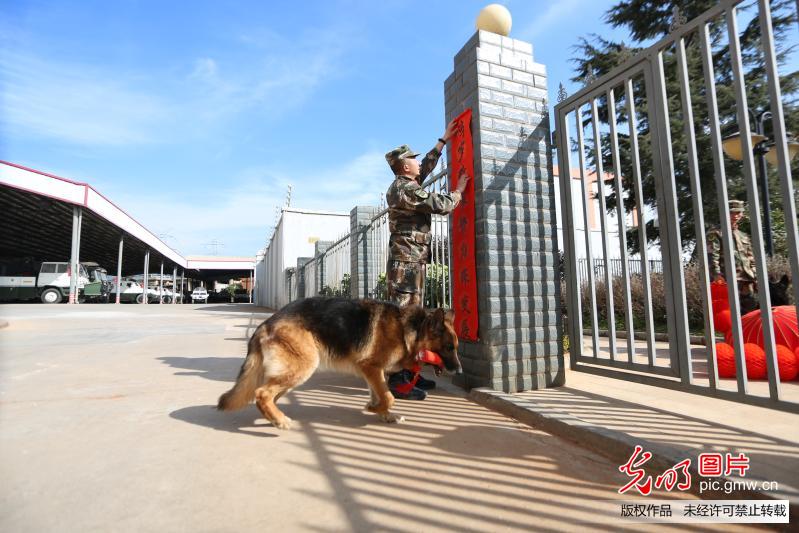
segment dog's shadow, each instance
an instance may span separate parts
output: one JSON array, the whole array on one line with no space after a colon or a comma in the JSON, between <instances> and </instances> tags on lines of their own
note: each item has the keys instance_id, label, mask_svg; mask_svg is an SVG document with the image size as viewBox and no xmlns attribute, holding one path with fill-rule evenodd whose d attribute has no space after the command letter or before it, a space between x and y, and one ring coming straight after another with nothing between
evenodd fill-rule
<instances>
[{"instance_id":1,"label":"dog's shadow","mask_svg":"<svg viewBox=\"0 0 799 533\"><path fill-rule=\"evenodd\" d=\"M282 431L275 428L266 420L253 403L240 410L229 412L218 411L215 406L209 405L190 406L170 412L170 417L181 421L216 430L262 437L276 437ZM348 406L325 406L303 405L292 402L280 402L278 407L298 424L327 424L350 428L362 427L374 422L376 418L360 409ZM363 393L364 406L369 395Z\"/></svg>"},{"instance_id":2,"label":"dog's shadow","mask_svg":"<svg viewBox=\"0 0 799 533\"><path fill-rule=\"evenodd\" d=\"M173 374L179 376L199 376L214 381L221 381L234 383L238 372L244 359L241 357L188 357L165 356L156 358L163 363L173 368L184 369Z\"/></svg>"},{"instance_id":3,"label":"dog's shadow","mask_svg":"<svg viewBox=\"0 0 799 533\"><path fill-rule=\"evenodd\" d=\"M244 409L234 412L219 412L214 405L199 405L182 408L169 413L171 418L216 430L261 437L276 437L276 429L272 427L270 423L264 420L260 413L255 413L248 409ZM261 427L271 432L260 431Z\"/></svg>"}]
</instances>

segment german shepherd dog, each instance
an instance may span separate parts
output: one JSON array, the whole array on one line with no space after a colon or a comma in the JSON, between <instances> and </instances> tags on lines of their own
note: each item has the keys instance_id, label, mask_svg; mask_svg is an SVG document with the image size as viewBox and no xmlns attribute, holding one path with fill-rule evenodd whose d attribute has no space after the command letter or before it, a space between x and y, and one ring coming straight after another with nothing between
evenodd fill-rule
<instances>
[{"instance_id":1,"label":"german shepherd dog","mask_svg":"<svg viewBox=\"0 0 799 533\"><path fill-rule=\"evenodd\" d=\"M401 422L403 418L391 412L394 401L383 374L412 366L420 349L427 349L438 353L448 371L461 373L461 365L457 355L458 340L453 328L454 312L442 309L426 310L419 306L400 307L392 303L366 299L356 299L313 297L292 302L277 312L259 326L249 341L248 352L233 388L219 397L218 410L234 410L244 407L254 400L266 419L279 429L290 429L292 421L274 404L280 397L308 379L319 366L361 375L367 382L371 395L365 409L378 414L384 422Z\"/></svg>"}]
</instances>

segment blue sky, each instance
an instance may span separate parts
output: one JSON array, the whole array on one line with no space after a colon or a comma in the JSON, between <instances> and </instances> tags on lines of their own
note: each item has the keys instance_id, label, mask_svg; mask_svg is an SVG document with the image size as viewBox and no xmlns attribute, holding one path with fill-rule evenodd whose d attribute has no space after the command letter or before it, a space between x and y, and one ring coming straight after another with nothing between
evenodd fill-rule
<instances>
[{"instance_id":1,"label":"blue sky","mask_svg":"<svg viewBox=\"0 0 799 533\"><path fill-rule=\"evenodd\" d=\"M312 2L253 1L221 2L88 1L66 2L0 0L0 24L2 95L0 105L0 158L72 179L89 182L184 255L209 254L212 240L223 242L219 255L251 255L264 246L289 183L293 185L292 206L348 212L353 205L377 205L392 178L382 154L402 142L426 152L444 130L443 82L452 70L452 57L474 32L474 18L488 2L340 1ZM533 42L535 60L547 66L552 99L561 81L573 93L571 57L579 36L598 33L624 39L624 33L600 22L610 1L562 0L558 2L506 1L513 16L512 37Z\"/></svg>"}]
</instances>

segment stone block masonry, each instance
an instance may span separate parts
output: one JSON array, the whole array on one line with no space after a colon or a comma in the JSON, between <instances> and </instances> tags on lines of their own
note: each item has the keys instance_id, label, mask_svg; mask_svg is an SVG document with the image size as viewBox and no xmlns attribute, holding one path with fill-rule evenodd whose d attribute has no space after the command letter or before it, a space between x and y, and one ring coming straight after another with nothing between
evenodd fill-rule
<instances>
[{"instance_id":1,"label":"stone block masonry","mask_svg":"<svg viewBox=\"0 0 799 533\"><path fill-rule=\"evenodd\" d=\"M350 293L352 298L363 298L372 296L374 280L384 267L378 264L379 253L375 248L374 242L364 230L379 211L379 207L367 206L356 206L350 212L350 254L351 258L350 279Z\"/></svg>"},{"instance_id":2,"label":"stone block masonry","mask_svg":"<svg viewBox=\"0 0 799 533\"><path fill-rule=\"evenodd\" d=\"M507 392L562 385L564 378L558 253L547 94L546 67L534 61L532 44L479 30L454 57L454 70L444 83L447 122L468 108L472 108L475 176L477 275L479 310L479 341L459 343L464 373L455 382L464 388L487 387Z\"/></svg>"}]
</instances>

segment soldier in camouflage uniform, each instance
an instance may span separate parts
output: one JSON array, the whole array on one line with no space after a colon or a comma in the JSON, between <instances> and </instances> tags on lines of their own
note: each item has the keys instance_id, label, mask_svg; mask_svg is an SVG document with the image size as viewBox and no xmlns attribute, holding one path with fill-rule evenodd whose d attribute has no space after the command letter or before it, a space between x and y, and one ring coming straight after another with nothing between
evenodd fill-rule
<instances>
[{"instance_id":1,"label":"soldier in camouflage uniform","mask_svg":"<svg viewBox=\"0 0 799 533\"><path fill-rule=\"evenodd\" d=\"M434 193L426 191L421 187L423 181L434 169L442 153L443 147L452 134L454 122L449 126L434 148L428 152L420 163L416 158L419 154L412 151L409 146L403 145L387 153L385 158L395 175L395 179L386 193L388 208L390 238L386 280L389 300L403 306L424 304L424 281L430 253L432 214L447 214L453 211L460 201L468 181L468 176L460 177L456 190L449 193ZM402 395L392 387L402 382L407 373L403 371L389 377L389 385L395 396L416 399L424 399L425 395L423 390L414 389L410 395ZM435 385L432 381L422 380L430 389Z\"/></svg>"},{"instance_id":2,"label":"soldier in camouflage uniform","mask_svg":"<svg viewBox=\"0 0 799 533\"><path fill-rule=\"evenodd\" d=\"M749 236L738 229L738 223L745 214L745 203L740 200L729 200L730 219L734 248L734 262L736 270L736 277L740 297L751 297L756 290L756 273L754 256ZM721 229L713 226L707 233L707 249L710 275L711 281L725 277L724 270L724 254Z\"/></svg>"}]
</instances>

